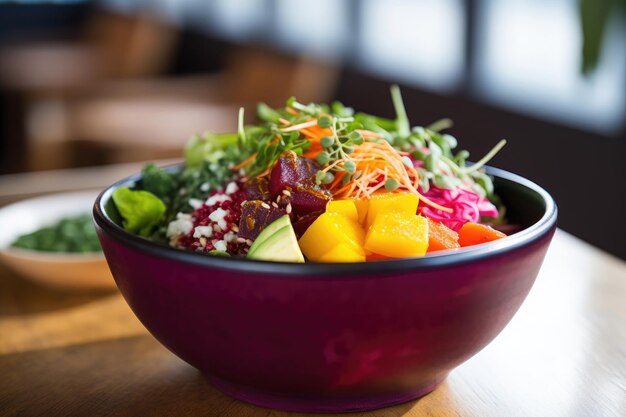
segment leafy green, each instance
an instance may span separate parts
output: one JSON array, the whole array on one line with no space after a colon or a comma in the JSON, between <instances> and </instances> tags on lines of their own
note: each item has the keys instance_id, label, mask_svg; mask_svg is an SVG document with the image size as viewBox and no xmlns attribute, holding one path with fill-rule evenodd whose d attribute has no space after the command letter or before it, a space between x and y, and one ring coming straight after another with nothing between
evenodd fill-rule
<instances>
[{"instance_id":1,"label":"leafy green","mask_svg":"<svg viewBox=\"0 0 626 417\"><path fill-rule=\"evenodd\" d=\"M141 189L150 192L162 200L169 198L173 193L176 188L176 179L175 175L164 170L158 167L153 163L149 163L142 169L141 184Z\"/></svg>"},{"instance_id":2,"label":"leafy green","mask_svg":"<svg viewBox=\"0 0 626 417\"><path fill-rule=\"evenodd\" d=\"M173 217L179 212L189 212L191 208L188 203L191 198L205 200L210 191L223 187L226 182L233 177L234 173L229 167L229 161L226 159L212 163L205 161L198 167L193 168L187 167L179 174L179 183L178 192L174 197L172 203L172 209L169 211Z\"/></svg>"},{"instance_id":3,"label":"leafy green","mask_svg":"<svg viewBox=\"0 0 626 417\"><path fill-rule=\"evenodd\" d=\"M262 121L274 123L279 123L280 118L282 117L281 114L264 103L259 103L257 106L257 115Z\"/></svg>"},{"instance_id":4,"label":"leafy green","mask_svg":"<svg viewBox=\"0 0 626 417\"><path fill-rule=\"evenodd\" d=\"M211 163L218 162L226 156L224 149L236 144L238 137L238 133L224 133L220 134L214 133L206 133L202 135L197 134L192 136L187 143L184 152L186 167L195 168L202 166L203 161L207 161Z\"/></svg>"},{"instance_id":5,"label":"leafy green","mask_svg":"<svg viewBox=\"0 0 626 417\"><path fill-rule=\"evenodd\" d=\"M241 167L249 178L260 174L273 164L283 152L292 151L300 156L310 147L310 142L296 132L283 132L281 120L286 120L294 124L310 120L310 111L317 111L317 107L313 105L306 106L297 104L303 109L300 115L295 116L282 109L272 109L262 102L257 107L257 117L263 121L260 125L243 127L241 115L238 131L239 141L238 155L243 164Z\"/></svg>"},{"instance_id":6,"label":"leafy green","mask_svg":"<svg viewBox=\"0 0 626 417\"><path fill-rule=\"evenodd\" d=\"M147 237L162 218L166 211L166 206L158 197L149 191L141 190L132 190L126 187L120 187L114 192L112 196L117 208L124 220L123 227L132 232Z\"/></svg>"},{"instance_id":7,"label":"leafy green","mask_svg":"<svg viewBox=\"0 0 626 417\"><path fill-rule=\"evenodd\" d=\"M329 105L300 103L293 97L288 99L285 107L274 109L263 103L257 106L258 125L244 126L243 108L239 112L237 132L221 134L209 133L192 136L185 147L185 166L182 171L171 173L150 164L144 168L142 181L137 184L138 189L150 192L160 199L167 209L154 219L145 223L142 212L136 220L136 213L123 215L125 227L139 229L154 240L167 242L166 231L168 223L180 212L188 213L194 210L189 203L190 199L205 200L209 192L221 188L236 176L252 178L269 170L283 152L290 151L302 155L309 150L312 142L300 130L304 127L311 129L328 129L320 139L321 150L316 157L318 163L328 169L317 172L315 179L318 184L328 184L334 181L337 173L341 171L343 184L363 174L349 158L353 150L365 141L364 132L369 131L367 140L388 141L397 149L408 154L420 162L416 168L420 176L420 187L425 193L433 184L441 188L452 188L464 183L480 189L480 194L490 196L494 191L489 178L479 169L498 149L491 152L474 166L466 167L465 162L469 155L466 151L453 152L457 145L456 138L441 131L451 126L450 119L443 119L427 127L411 127L398 86L392 86L391 91L396 117L391 119L356 112L337 101ZM390 180L385 186L391 190L399 186ZM411 158L405 157L405 163L412 164Z\"/></svg>"},{"instance_id":8,"label":"leafy green","mask_svg":"<svg viewBox=\"0 0 626 417\"><path fill-rule=\"evenodd\" d=\"M78 216L65 218L50 226L44 227L34 232L19 237L11 246L14 247L32 250L50 252L79 253L91 253L101 251L100 245L98 239L91 215L86 214Z\"/></svg>"},{"instance_id":9,"label":"leafy green","mask_svg":"<svg viewBox=\"0 0 626 417\"><path fill-rule=\"evenodd\" d=\"M336 101L330 106L311 104L304 105L292 97L287 102L287 107L297 111L288 112L283 109L272 110L266 105L258 107L265 120L275 120L279 118L291 125L296 125L317 117L317 125L322 128L329 128L333 134L320 138L320 144L323 150L316 155L316 161L321 165L329 168L324 172L319 172L316 176L316 184L325 184L332 182L337 172L344 171L342 181L346 182L359 176L361 172L357 171L349 156L354 147L363 143L362 129L377 133L381 139L387 141L400 151L407 152L421 164L416 168L420 176L420 186L425 193L433 184L440 188L452 189L464 183L469 184L478 190L481 195L492 196L493 186L489 178L480 170L507 142L501 141L484 157L476 164L466 167L465 161L470 155L464 150L453 153L458 144L456 138L442 131L452 126L451 119L442 119L426 127L416 126L412 128L398 86L393 84L390 89L396 115L395 119L384 118L364 113L356 113L351 109ZM267 158L263 148L258 154L255 164L259 167L254 172L261 172L273 162L272 158ZM281 126L268 122L264 131L268 138L274 138ZM290 143L297 145L302 138L289 136ZM392 190L399 185L390 182L385 185L388 190ZM335 164L337 160L347 161Z\"/></svg>"},{"instance_id":10,"label":"leafy green","mask_svg":"<svg viewBox=\"0 0 626 417\"><path fill-rule=\"evenodd\" d=\"M178 212L188 213L194 209L188 204L190 199L196 199L205 200L209 192L222 186L236 174L231 167L242 159L237 145L238 139L238 133L226 133L222 134L206 133L193 135L188 141L185 148L185 168L178 172L169 172L149 164L142 173L146 178L136 185L139 190L150 191L162 200L166 207L165 213L149 232L151 238L156 241L167 242L166 232L168 223L173 220ZM167 194L160 193L167 189Z\"/></svg>"}]
</instances>

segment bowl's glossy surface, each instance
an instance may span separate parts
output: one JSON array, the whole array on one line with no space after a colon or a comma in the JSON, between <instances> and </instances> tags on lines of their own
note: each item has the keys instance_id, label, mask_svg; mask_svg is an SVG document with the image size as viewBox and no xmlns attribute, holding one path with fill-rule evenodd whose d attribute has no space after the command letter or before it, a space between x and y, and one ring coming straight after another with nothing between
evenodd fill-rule
<instances>
[{"instance_id":1,"label":"bowl's glossy surface","mask_svg":"<svg viewBox=\"0 0 626 417\"><path fill-rule=\"evenodd\" d=\"M116 224L117 216L109 201L115 187L132 184L138 177L129 178L104 191L95 203L94 214L103 249L119 288L136 315L158 340L177 355L202 371L216 386L232 396L260 405L287 410L338 412L370 409L406 401L428 393L438 385L452 369L482 349L504 328L524 300L536 277L556 226L556 206L549 195L533 183L503 171L489 169L496 178L496 187L508 207L511 220L522 225L525 229L502 240L445 254L431 255L419 258L358 264L289 264L230 259L174 250L129 234Z\"/></svg>"},{"instance_id":2,"label":"bowl's glossy surface","mask_svg":"<svg viewBox=\"0 0 626 417\"><path fill-rule=\"evenodd\" d=\"M0 208L0 260L23 276L44 285L70 290L115 289L115 284L103 254L99 252L86 254L45 252L15 248L10 246L19 236L33 232L43 227L51 225L66 217L90 213L94 201L98 195L98 191L91 190L73 192L59 193L26 199Z\"/></svg>"}]
</instances>

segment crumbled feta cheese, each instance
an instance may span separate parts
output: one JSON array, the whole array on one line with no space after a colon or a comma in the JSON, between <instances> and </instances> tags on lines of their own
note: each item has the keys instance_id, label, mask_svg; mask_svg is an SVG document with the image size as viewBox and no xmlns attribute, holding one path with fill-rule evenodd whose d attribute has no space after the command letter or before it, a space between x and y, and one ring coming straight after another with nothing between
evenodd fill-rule
<instances>
[{"instance_id":1,"label":"crumbled feta cheese","mask_svg":"<svg viewBox=\"0 0 626 417\"><path fill-rule=\"evenodd\" d=\"M232 194L238 191L239 189L238 184L237 186L236 182L232 182L228 184L225 190L225 193L228 194Z\"/></svg>"},{"instance_id":2,"label":"crumbled feta cheese","mask_svg":"<svg viewBox=\"0 0 626 417\"><path fill-rule=\"evenodd\" d=\"M227 210L223 210L222 208L218 208L209 215L209 219L217 224L222 230L226 230L227 226L227 221L226 223L225 216L227 216L230 212Z\"/></svg>"},{"instance_id":3,"label":"crumbled feta cheese","mask_svg":"<svg viewBox=\"0 0 626 417\"><path fill-rule=\"evenodd\" d=\"M194 209L198 209L199 208L203 205L203 201L199 199L191 198L188 202L190 206Z\"/></svg>"},{"instance_id":4,"label":"crumbled feta cheese","mask_svg":"<svg viewBox=\"0 0 626 417\"><path fill-rule=\"evenodd\" d=\"M208 191L210 187L208 182L205 182L201 184L200 189L202 192L206 192Z\"/></svg>"},{"instance_id":5,"label":"crumbled feta cheese","mask_svg":"<svg viewBox=\"0 0 626 417\"><path fill-rule=\"evenodd\" d=\"M213 234L213 228L210 226L199 226L195 227L193 236L194 238L211 237Z\"/></svg>"},{"instance_id":6,"label":"crumbled feta cheese","mask_svg":"<svg viewBox=\"0 0 626 417\"><path fill-rule=\"evenodd\" d=\"M171 239L185 234L189 233L193 227L191 215L178 212L176 220L171 221L168 225L166 233L167 237Z\"/></svg>"},{"instance_id":7,"label":"crumbled feta cheese","mask_svg":"<svg viewBox=\"0 0 626 417\"><path fill-rule=\"evenodd\" d=\"M219 241L215 241L213 244L216 250L223 251L227 251L227 244L222 240L217 240Z\"/></svg>"},{"instance_id":8,"label":"crumbled feta cheese","mask_svg":"<svg viewBox=\"0 0 626 417\"><path fill-rule=\"evenodd\" d=\"M210 206L212 206L220 202L232 200L231 199L228 195L221 194L217 194L210 197L206 200L206 204Z\"/></svg>"},{"instance_id":9,"label":"crumbled feta cheese","mask_svg":"<svg viewBox=\"0 0 626 417\"><path fill-rule=\"evenodd\" d=\"M224 235L223 240L228 243L235 241L237 239L237 235L233 232L228 232Z\"/></svg>"}]
</instances>

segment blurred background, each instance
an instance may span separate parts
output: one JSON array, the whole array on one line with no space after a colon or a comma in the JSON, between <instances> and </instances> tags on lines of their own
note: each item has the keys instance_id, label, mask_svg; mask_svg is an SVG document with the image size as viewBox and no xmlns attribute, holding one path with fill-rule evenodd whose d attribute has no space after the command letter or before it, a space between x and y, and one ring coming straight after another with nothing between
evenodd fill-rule
<instances>
[{"instance_id":1,"label":"blurred background","mask_svg":"<svg viewBox=\"0 0 626 417\"><path fill-rule=\"evenodd\" d=\"M503 137L510 142L490 164L512 171L541 184L555 197L560 210L559 227L626 260L623 223L626 140L626 2L622 0L119 0L94 1L78 0L0 0L0 175L178 157L188 137L194 132L235 130L237 108L242 105L252 110L258 100L279 106L292 94L302 102L339 100L359 110L392 117L389 84L400 83L412 124L427 124L447 116L456 122L452 132L476 160Z\"/></svg>"}]
</instances>

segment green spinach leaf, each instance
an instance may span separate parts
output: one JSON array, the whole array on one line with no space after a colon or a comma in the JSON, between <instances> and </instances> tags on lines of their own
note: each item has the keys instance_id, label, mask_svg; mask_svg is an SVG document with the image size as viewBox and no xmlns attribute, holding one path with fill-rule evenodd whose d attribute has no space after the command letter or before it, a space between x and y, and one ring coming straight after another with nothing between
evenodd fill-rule
<instances>
[{"instance_id":1,"label":"green spinach leaf","mask_svg":"<svg viewBox=\"0 0 626 417\"><path fill-rule=\"evenodd\" d=\"M141 190L132 190L126 187L119 187L113 194L113 200L123 218L123 227L127 230L145 237L149 236L151 231L155 225L157 225L166 211L166 206L159 198L149 191Z\"/></svg>"}]
</instances>

